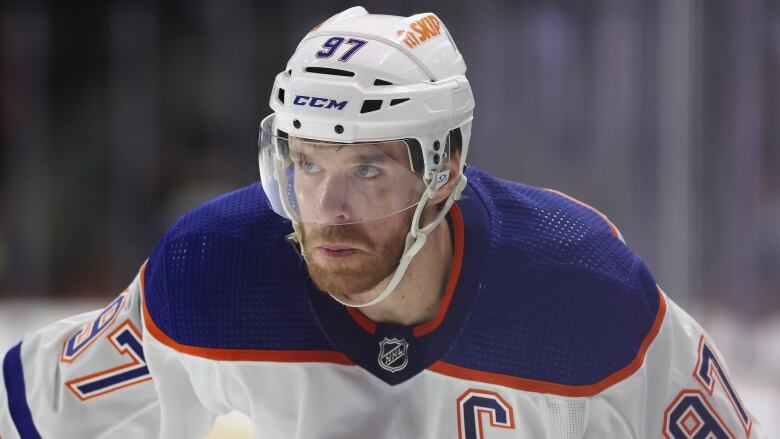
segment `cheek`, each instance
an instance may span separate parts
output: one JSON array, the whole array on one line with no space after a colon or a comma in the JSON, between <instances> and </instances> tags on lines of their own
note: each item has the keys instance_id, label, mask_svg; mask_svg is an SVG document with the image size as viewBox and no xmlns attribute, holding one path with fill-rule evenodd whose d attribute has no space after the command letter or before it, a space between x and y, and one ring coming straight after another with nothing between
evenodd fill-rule
<instances>
[{"instance_id":1,"label":"cheek","mask_svg":"<svg viewBox=\"0 0 780 439\"><path fill-rule=\"evenodd\" d=\"M294 187L295 197L299 208L302 212L309 212L310 210L311 201L310 199L313 192L314 187L311 183L304 180L299 179L295 181Z\"/></svg>"},{"instance_id":2,"label":"cheek","mask_svg":"<svg viewBox=\"0 0 780 439\"><path fill-rule=\"evenodd\" d=\"M408 208L407 210L388 217L382 220L378 220L369 224L368 233L372 240L379 246L390 247L399 245L403 246L405 242L405 238L409 231L414 210Z\"/></svg>"}]
</instances>

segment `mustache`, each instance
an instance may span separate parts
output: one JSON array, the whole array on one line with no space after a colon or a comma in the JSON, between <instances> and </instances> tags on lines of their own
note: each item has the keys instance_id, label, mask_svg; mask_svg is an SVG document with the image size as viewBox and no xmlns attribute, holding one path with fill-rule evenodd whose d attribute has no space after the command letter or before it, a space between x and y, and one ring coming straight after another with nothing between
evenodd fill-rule
<instances>
[{"instance_id":1,"label":"mustache","mask_svg":"<svg viewBox=\"0 0 780 439\"><path fill-rule=\"evenodd\" d=\"M374 244L365 232L358 226L352 224L350 225L338 225L322 226L308 231L304 230L303 237L307 245L313 247L327 243L347 246L372 250L374 249Z\"/></svg>"}]
</instances>

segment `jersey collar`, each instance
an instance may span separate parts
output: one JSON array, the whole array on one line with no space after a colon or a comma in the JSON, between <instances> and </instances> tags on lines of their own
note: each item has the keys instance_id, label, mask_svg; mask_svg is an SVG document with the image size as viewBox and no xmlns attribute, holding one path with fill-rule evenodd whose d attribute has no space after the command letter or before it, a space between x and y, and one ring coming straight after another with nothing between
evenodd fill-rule
<instances>
[{"instance_id":1,"label":"jersey collar","mask_svg":"<svg viewBox=\"0 0 780 439\"><path fill-rule=\"evenodd\" d=\"M456 339L467 316L471 304L479 291L479 280L490 234L487 212L478 194L469 186L464 192L463 198L454 204L448 216L454 231L452 268L438 312L432 319L419 325L409 326L390 323L376 323L366 317L357 309L343 306L315 288L302 266L313 309L323 330L337 349L350 358L353 362L388 384L398 384L414 376L442 357Z\"/></svg>"}]
</instances>

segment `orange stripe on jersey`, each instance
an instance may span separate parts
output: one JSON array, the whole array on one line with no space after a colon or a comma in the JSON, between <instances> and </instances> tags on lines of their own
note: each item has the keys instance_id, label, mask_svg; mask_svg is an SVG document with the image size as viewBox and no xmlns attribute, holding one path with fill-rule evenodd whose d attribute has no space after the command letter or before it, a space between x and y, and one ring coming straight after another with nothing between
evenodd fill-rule
<instances>
[{"instance_id":1,"label":"orange stripe on jersey","mask_svg":"<svg viewBox=\"0 0 780 439\"><path fill-rule=\"evenodd\" d=\"M377 328L377 324L373 321L360 312L358 308L350 307L346 307L349 315L355 320L357 324L361 327L367 332L373 335L375 334Z\"/></svg>"},{"instance_id":2,"label":"orange stripe on jersey","mask_svg":"<svg viewBox=\"0 0 780 439\"><path fill-rule=\"evenodd\" d=\"M320 362L347 365L355 364L340 352L315 350L307 351L247 349L230 349L201 347L182 344L175 341L166 334L155 324L147 307L145 297L145 262L141 268L140 280L143 314L146 329L161 343L179 352L213 360L236 361L259 361L282 362Z\"/></svg>"},{"instance_id":3,"label":"orange stripe on jersey","mask_svg":"<svg viewBox=\"0 0 780 439\"><path fill-rule=\"evenodd\" d=\"M619 239L623 242L625 241L622 235L615 225L611 222L607 216L592 206L566 194L561 192L554 189L547 188L543 188L543 190L554 193L567 199L575 203L592 211L602 218L606 223L609 227L613 235Z\"/></svg>"},{"instance_id":4,"label":"orange stripe on jersey","mask_svg":"<svg viewBox=\"0 0 780 439\"><path fill-rule=\"evenodd\" d=\"M434 331L443 321L453 297L458 281L462 266L464 251L464 222L462 214L458 205L453 203L451 210L451 217L454 230L454 243L453 256L451 269L443 297L436 315L429 321L414 327L413 333L415 337L420 337L428 334Z\"/></svg>"},{"instance_id":5,"label":"orange stripe on jersey","mask_svg":"<svg viewBox=\"0 0 780 439\"><path fill-rule=\"evenodd\" d=\"M449 376L466 380L481 382L503 386L525 391L540 393L548 393L562 396L579 397L592 396L627 378L637 371L643 364L646 352L650 345L658 334L665 315L666 307L665 295L659 287L659 307L653 324L640 345L637 355L629 364L600 381L594 384L578 386L553 383L540 380L521 378L499 373L486 372L457 366L441 360L437 361L427 368L428 370Z\"/></svg>"},{"instance_id":6,"label":"orange stripe on jersey","mask_svg":"<svg viewBox=\"0 0 780 439\"><path fill-rule=\"evenodd\" d=\"M458 205L453 203L450 211L454 232L453 255L452 264L445 291L436 314L432 319L413 328L413 333L415 337L420 337L428 334L436 330L443 321L453 297L461 271L464 253L464 222L462 214ZM361 327L367 332L371 334L375 334L377 328L377 324L362 313L358 308L350 307L346 307L348 313L356 322Z\"/></svg>"}]
</instances>

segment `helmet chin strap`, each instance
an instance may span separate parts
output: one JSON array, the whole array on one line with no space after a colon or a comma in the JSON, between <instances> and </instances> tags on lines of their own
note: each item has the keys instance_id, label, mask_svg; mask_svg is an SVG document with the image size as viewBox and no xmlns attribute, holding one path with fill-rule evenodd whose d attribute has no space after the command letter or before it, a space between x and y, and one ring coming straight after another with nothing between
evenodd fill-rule
<instances>
[{"instance_id":1,"label":"helmet chin strap","mask_svg":"<svg viewBox=\"0 0 780 439\"><path fill-rule=\"evenodd\" d=\"M435 183L431 184L421 198L421 202L417 205L410 230L406 237L405 248L398 266L389 281L380 294L368 302L360 304L338 298L333 293L327 292L336 301L348 307L361 308L377 304L385 299L393 292L400 282L415 255L420 251L427 241L427 236L438 226L450 209L452 205L461 195L467 184L467 177L461 172L459 181L456 187L447 199L444 206L433 221L423 228L419 228L419 221L423 211L430 199L436 194L437 190ZM293 222L294 231L287 239L298 243L302 257L308 263L303 247L299 223Z\"/></svg>"}]
</instances>

